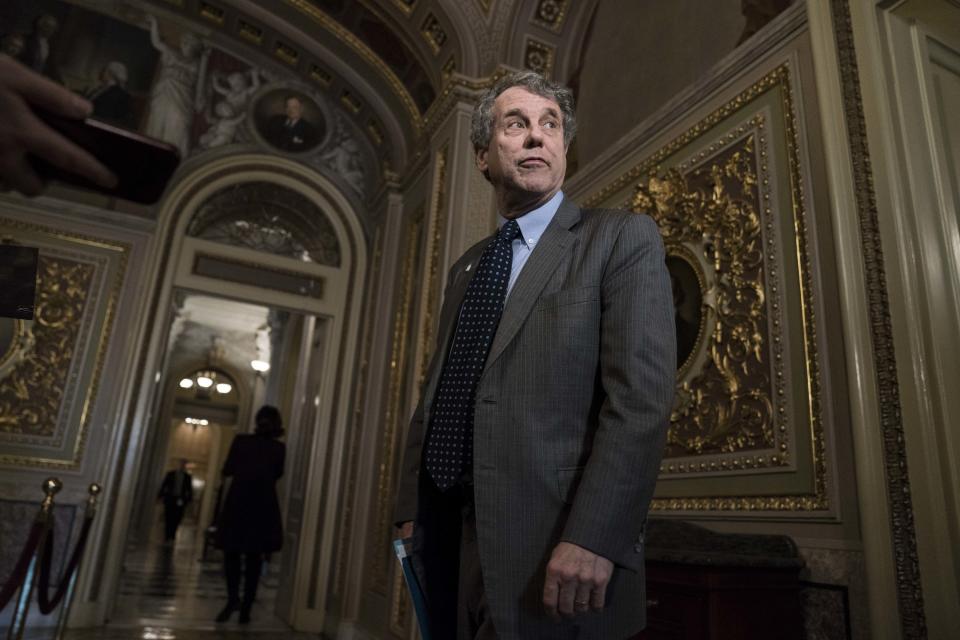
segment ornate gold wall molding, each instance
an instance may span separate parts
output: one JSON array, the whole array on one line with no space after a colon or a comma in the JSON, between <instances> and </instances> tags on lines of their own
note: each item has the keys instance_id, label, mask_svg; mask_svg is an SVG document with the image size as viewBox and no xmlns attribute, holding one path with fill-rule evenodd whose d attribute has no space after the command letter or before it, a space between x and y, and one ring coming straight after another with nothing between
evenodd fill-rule
<instances>
[{"instance_id":1,"label":"ornate gold wall molding","mask_svg":"<svg viewBox=\"0 0 960 640\"><path fill-rule=\"evenodd\" d=\"M39 257L37 280L36 310L30 331L33 337L32 348L21 355L19 364L0 383L0 432L15 442L59 445L64 434L58 432L58 415L64 398L67 376L71 369L96 267L92 264L46 255Z\"/></svg>"},{"instance_id":2,"label":"ornate gold wall molding","mask_svg":"<svg viewBox=\"0 0 960 640\"><path fill-rule=\"evenodd\" d=\"M0 219L0 228L23 244L40 247L35 316L34 321L12 325L12 351L4 355L3 375L0 379L0 442L3 446L0 464L67 469L76 468L81 462L121 285L124 277L129 249L128 245L14 220Z\"/></svg>"},{"instance_id":3,"label":"ornate gold wall molding","mask_svg":"<svg viewBox=\"0 0 960 640\"><path fill-rule=\"evenodd\" d=\"M431 356L434 336L434 315L438 305L440 260L445 236L446 218L445 212L446 198L447 157L449 152L449 144L436 153L434 164L434 182L430 210L428 260L426 271L427 285L423 303L423 318L421 326L419 348L421 356L417 372L416 389L422 388Z\"/></svg>"},{"instance_id":4,"label":"ornate gold wall molding","mask_svg":"<svg viewBox=\"0 0 960 640\"><path fill-rule=\"evenodd\" d=\"M898 378L875 191L874 187L855 47L848 0L832 0L830 4L837 49L844 111L851 155L856 205L862 245L869 312L871 316L871 342L873 347L879 399L888 499L890 507L890 529L893 542L902 637L910 639L926 638L927 634L907 457L901 409Z\"/></svg>"},{"instance_id":5,"label":"ornate gold wall molding","mask_svg":"<svg viewBox=\"0 0 960 640\"><path fill-rule=\"evenodd\" d=\"M665 511L783 511L829 509L815 303L800 154L801 146L789 62L767 73L589 199L590 204L606 203L631 183L635 185L630 201L619 205L650 213L660 226L676 286L678 334L690 341L689 351L678 365L678 392L653 509Z\"/></svg>"},{"instance_id":6,"label":"ornate gold wall molding","mask_svg":"<svg viewBox=\"0 0 960 640\"><path fill-rule=\"evenodd\" d=\"M394 480L398 451L397 444L407 384L409 333L414 296L416 270L420 260L420 252L424 218L424 207L420 206L411 216L406 229L403 255L404 259L399 282L400 298L395 312L390 361L387 401L382 434L379 440L381 444L380 461L376 493L375 520L370 539L369 556L371 560L369 578L370 589L387 596L390 585L392 551L390 545L393 522L391 516L395 486Z\"/></svg>"},{"instance_id":7,"label":"ornate gold wall molding","mask_svg":"<svg viewBox=\"0 0 960 640\"><path fill-rule=\"evenodd\" d=\"M652 177L647 185L640 185L632 203L635 210L650 212L658 224L665 243L674 284L675 300L685 295L701 299L691 353L680 363L678 393L661 473L782 466L791 454L784 410L776 412L777 398L784 396L784 368L779 305L777 299L769 309L767 291L778 294L776 251L764 252L763 225L770 217L769 204L764 211L764 196L770 197L766 163L757 161L761 153L766 156L762 117L756 116L751 122L756 129L738 128L741 137L700 166L669 170L663 179ZM696 275L698 290L681 280L683 263ZM709 454L724 454L712 463L701 460ZM685 320L678 305L678 333ZM692 455L697 462L672 462Z\"/></svg>"},{"instance_id":8,"label":"ornate gold wall molding","mask_svg":"<svg viewBox=\"0 0 960 640\"><path fill-rule=\"evenodd\" d=\"M782 66L772 73L765 76L698 122L648 158L629 169L608 184L585 199L584 206L595 207L606 201L613 195L655 172L661 162L704 134L710 129L774 86L782 81L781 70L786 73L786 67ZM630 202L623 202L624 207Z\"/></svg>"}]
</instances>

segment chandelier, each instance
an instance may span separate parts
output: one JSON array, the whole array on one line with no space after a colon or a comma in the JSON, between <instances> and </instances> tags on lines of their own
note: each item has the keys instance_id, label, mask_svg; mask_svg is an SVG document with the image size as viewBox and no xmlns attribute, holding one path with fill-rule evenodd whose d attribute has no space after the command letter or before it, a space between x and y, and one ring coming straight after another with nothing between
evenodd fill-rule
<instances>
[{"instance_id":1,"label":"chandelier","mask_svg":"<svg viewBox=\"0 0 960 640\"><path fill-rule=\"evenodd\" d=\"M194 388L199 395L208 395L215 390L218 394L225 395L230 393L233 389L233 385L229 382L218 378L218 372L214 370L205 369L199 370L190 376L182 378L179 383L179 387L183 389L189 389Z\"/></svg>"}]
</instances>

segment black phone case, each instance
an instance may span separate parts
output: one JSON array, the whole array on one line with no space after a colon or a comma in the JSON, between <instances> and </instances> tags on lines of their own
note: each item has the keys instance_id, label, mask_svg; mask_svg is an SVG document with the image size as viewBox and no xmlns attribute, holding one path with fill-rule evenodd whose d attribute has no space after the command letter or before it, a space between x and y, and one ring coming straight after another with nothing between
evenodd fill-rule
<instances>
[{"instance_id":1,"label":"black phone case","mask_svg":"<svg viewBox=\"0 0 960 640\"><path fill-rule=\"evenodd\" d=\"M30 158L39 174L45 178L144 204L154 204L159 200L180 161L179 152L172 145L137 134L94 119L72 120L45 113L38 113L42 120L64 136L93 155L117 176L118 182L114 189L105 189L88 180L59 168L37 157Z\"/></svg>"}]
</instances>

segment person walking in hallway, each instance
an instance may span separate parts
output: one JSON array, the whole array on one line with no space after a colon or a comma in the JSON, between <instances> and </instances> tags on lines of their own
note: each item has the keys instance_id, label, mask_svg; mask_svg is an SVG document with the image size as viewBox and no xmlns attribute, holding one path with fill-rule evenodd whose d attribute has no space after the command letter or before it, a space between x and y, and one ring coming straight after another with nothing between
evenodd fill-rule
<instances>
[{"instance_id":1,"label":"person walking in hallway","mask_svg":"<svg viewBox=\"0 0 960 640\"><path fill-rule=\"evenodd\" d=\"M193 497L192 484L192 476L187 471L188 460L181 459L177 469L168 471L163 480L158 495L158 500L162 500L164 507L165 535L165 543L172 543L175 539L177 530L183 518L186 509Z\"/></svg>"},{"instance_id":2,"label":"person walking in hallway","mask_svg":"<svg viewBox=\"0 0 960 640\"><path fill-rule=\"evenodd\" d=\"M499 638L522 640L618 640L635 634L645 625L643 537L646 517L662 455L673 396L676 362L672 296L662 240L651 217L630 212L582 209L562 194L567 152L576 128L572 92L530 71L505 77L481 98L473 114L471 133L478 168L494 188L500 230L471 248L451 268L439 318L438 343L407 437L395 517L401 536L413 538L414 559L422 579L434 638Z\"/></svg>"},{"instance_id":3,"label":"person walking in hallway","mask_svg":"<svg viewBox=\"0 0 960 640\"><path fill-rule=\"evenodd\" d=\"M255 601L264 555L281 550L283 536L280 507L275 487L276 482L284 473L285 445L277 440L284 434L281 414L276 407L265 405L259 409L255 417L256 428L254 434L239 434L234 439L222 471L225 480L230 482L217 526L216 539L224 554L224 567L229 601L216 618L216 622L225 622L239 609L239 622L243 624L250 622L251 607ZM243 599L240 598L241 572L243 576Z\"/></svg>"}]
</instances>

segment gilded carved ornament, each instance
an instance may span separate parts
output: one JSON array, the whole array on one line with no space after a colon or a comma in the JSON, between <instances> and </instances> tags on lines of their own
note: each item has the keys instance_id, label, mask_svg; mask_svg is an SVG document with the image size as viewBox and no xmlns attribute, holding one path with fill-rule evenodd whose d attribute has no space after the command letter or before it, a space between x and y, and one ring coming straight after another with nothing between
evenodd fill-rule
<instances>
[{"instance_id":1,"label":"gilded carved ornament","mask_svg":"<svg viewBox=\"0 0 960 640\"><path fill-rule=\"evenodd\" d=\"M770 329L766 305L762 224L757 210L758 192L755 165L755 139L752 134L710 162L684 175L676 168L637 187L632 203L634 209L649 212L659 225L669 259L688 264L696 277L695 284L678 284L677 269L671 269L675 298L684 293L700 300L699 313L692 318L696 325L695 338L685 359L679 363L678 391L668 435L666 458L768 450L775 446L775 415L770 372L771 366L770 347L765 338ZM771 464L783 463L787 447L770 457ZM680 304L677 308L678 335L683 321Z\"/></svg>"},{"instance_id":2,"label":"gilded carved ornament","mask_svg":"<svg viewBox=\"0 0 960 640\"><path fill-rule=\"evenodd\" d=\"M55 436L67 377L70 371L88 294L95 270L94 265L42 255L39 260L37 296L35 318L30 327L24 326L16 330L20 335L3 356L0 371L0 433L22 436L48 438Z\"/></svg>"}]
</instances>

